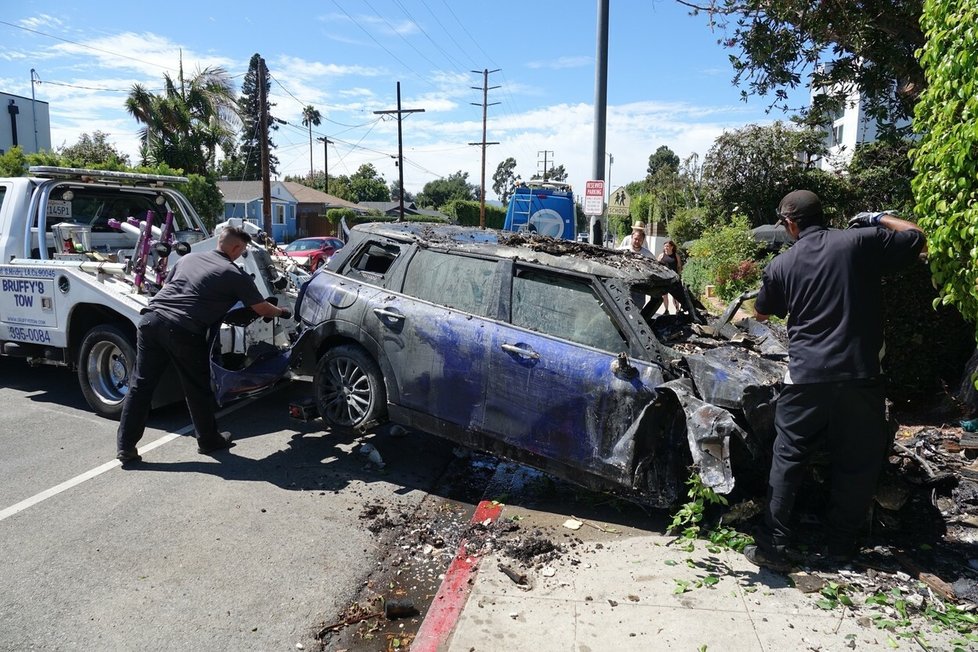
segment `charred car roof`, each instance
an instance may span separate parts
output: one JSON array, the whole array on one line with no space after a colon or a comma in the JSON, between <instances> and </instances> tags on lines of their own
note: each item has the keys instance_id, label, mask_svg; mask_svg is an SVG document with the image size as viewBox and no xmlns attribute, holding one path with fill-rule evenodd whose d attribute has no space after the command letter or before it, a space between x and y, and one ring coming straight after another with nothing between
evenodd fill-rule
<instances>
[{"instance_id":1,"label":"charred car roof","mask_svg":"<svg viewBox=\"0 0 978 652\"><path fill-rule=\"evenodd\" d=\"M607 278L620 279L629 285L639 283L665 287L675 283L678 277L675 273L652 258L626 251L614 250L585 243L574 242L530 233L519 233L465 226L410 222L394 223L370 223L358 225L352 231L403 241L412 241L423 247L460 249L505 258L537 263L555 268Z\"/></svg>"}]
</instances>

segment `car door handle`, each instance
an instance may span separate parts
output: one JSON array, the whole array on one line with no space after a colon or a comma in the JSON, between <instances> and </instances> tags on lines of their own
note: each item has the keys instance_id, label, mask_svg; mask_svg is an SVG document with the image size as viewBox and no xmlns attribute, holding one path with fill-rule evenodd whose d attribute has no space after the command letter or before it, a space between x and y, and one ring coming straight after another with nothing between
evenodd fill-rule
<instances>
[{"instance_id":1,"label":"car door handle","mask_svg":"<svg viewBox=\"0 0 978 652\"><path fill-rule=\"evenodd\" d=\"M379 308L376 308L372 310L378 317L383 318L387 318L395 320L405 320L405 315L395 312Z\"/></svg>"},{"instance_id":2,"label":"car door handle","mask_svg":"<svg viewBox=\"0 0 978 652\"><path fill-rule=\"evenodd\" d=\"M502 344L501 347L504 351L532 359L540 359L541 355L531 349L527 349L510 344Z\"/></svg>"}]
</instances>

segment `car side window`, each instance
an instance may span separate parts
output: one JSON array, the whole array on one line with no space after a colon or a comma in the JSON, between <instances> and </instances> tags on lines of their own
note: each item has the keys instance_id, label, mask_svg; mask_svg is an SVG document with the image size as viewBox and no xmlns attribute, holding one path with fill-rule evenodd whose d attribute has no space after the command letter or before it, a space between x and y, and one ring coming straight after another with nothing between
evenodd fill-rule
<instances>
[{"instance_id":1,"label":"car side window","mask_svg":"<svg viewBox=\"0 0 978 652\"><path fill-rule=\"evenodd\" d=\"M481 316L489 316L493 311L490 305L491 281L496 265L496 261L434 251L420 248L414 255L406 272L403 289L404 294Z\"/></svg>"},{"instance_id":2,"label":"car side window","mask_svg":"<svg viewBox=\"0 0 978 652\"><path fill-rule=\"evenodd\" d=\"M604 308L602 300L586 280L526 269L518 271L513 280L511 321L515 325L610 352L627 351L627 343L610 316Z\"/></svg>"},{"instance_id":3,"label":"car side window","mask_svg":"<svg viewBox=\"0 0 978 652\"><path fill-rule=\"evenodd\" d=\"M374 242L370 242L356 255L349 265L347 275L352 277L359 278L368 282L377 282L383 280L391 266L401 252L400 247L390 244L382 244Z\"/></svg>"}]
</instances>

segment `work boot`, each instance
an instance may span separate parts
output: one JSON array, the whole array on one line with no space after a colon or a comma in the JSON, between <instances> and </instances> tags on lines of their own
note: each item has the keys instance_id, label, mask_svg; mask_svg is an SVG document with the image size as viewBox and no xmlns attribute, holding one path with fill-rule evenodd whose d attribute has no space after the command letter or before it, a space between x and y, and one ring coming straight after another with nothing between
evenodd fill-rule
<instances>
[{"instance_id":1,"label":"work boot","mask_svg":"<svg viewBox=\"0 0 978 652\"><path fill-rule=\"evenodd\" d=\"M122 450L117 453L117 460L121 462L122 466L125 466L137 463L141 461L141 457L135 448L128 450Z\"/></svg>"},{"instance_id":2,"label":"work boot","mask_svg":"<svg viewBox=\"0 0 978 652\"><path fill-rule=\"evenodd\" d=\"M231 434L228 432L220 432L216 440L212 441L202 442L198 439L198 454L210 454L231 448L235 445L231 440Z\"/></svg>"},{"instance_id":3,"label":"work boot","mask_svg":"<svg viewBox=\"0 0 978 652\"><path fill-rule=\"evenodd\" d=\"M791 561L785 556L784 552L765 548L757 545L748 545L744 547L743 552L748 561L757 566L780 572L789 572L793 567Z\"/></svg>"}]
</instances>

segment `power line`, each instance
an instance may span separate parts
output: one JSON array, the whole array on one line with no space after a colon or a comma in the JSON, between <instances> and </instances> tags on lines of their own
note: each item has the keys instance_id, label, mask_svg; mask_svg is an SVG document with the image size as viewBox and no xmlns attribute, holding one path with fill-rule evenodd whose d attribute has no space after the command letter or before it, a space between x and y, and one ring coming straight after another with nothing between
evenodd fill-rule
<instances>
[{"instance_id":1,"label":"power line","mask_svg":"<svg viewBox=\"0 0 978 652\"><path fill-rule=\"evenodd\" d=\"M444 26L425 0L421 0L422 4L427 10L434 20L445 33L458 50L464 53L469 59L472 64L476 64L475 60L466 49L461 46L455 39L453 33Z\"/></svg>"},{"instance_id":2,"label":"power line","mask_svg":"<svg viewBox=\"0 0 978 652\"><path fill-rule=\"evenodd\" d=\"M398 35L403 41L430 64L435 69L439 69L439 64L437 64L428 57L424 52L420 50L413 44L380 13L370 4L369 0L363 0L369 9L375 13L390 27L391 31ZM420 28L423 32L424 30L412 18L412 22Z\"/></svg>"},{"instance_id":3,"label":"power line","mask_svg":"<svg viewBox=\"0 0 978 652\"><path fill-rule=\"evenodd\" d=\"M428 84L435 88L437 88L430 80L416 71L405 63L379 41L354 18L335 0L333 0L333 4L350 20L373 41L395 60L408 70Z\"/></svg>"},{"instance_id":4,"label":"power line","mask_svg":"<svg viewBox=\"0 0 978 652\"><path fill-rule=\"evenodd\" d=\"M461 71L463 67L460 63L445 50L441 46L440 44L429 35L420 22L418 22L400 0L395 0L395 2L402 10L405 14L418 28L437 50L443 54L446 58L457 70Z\"/></svg>"},{"instance_id":5,"label":"power line","mask_svg":"<svg viewBox=\"0 0 978 652\"><path fill-rule=\"evenodd\" d=\"M29 28L11 23L6 21L0 20L1 24L28 32L81 47L106 54L157 67L170 72L170 68L161 64L144 60L82 43Z\"/></svg>"}]
</instances>

